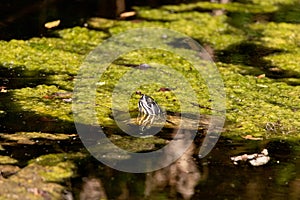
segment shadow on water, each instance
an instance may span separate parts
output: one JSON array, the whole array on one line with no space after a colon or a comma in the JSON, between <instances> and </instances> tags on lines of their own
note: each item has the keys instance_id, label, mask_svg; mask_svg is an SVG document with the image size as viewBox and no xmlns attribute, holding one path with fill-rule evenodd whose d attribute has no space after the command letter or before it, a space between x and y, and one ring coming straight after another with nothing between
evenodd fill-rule
<instances>
[{"instance_id":1,"label":"shadow on water","mask_svg":"<svg viewBox=\"0 0 300 200\"><path fill-rule=\"evenodd\" d=\"M35 36L47 36L51 34L44 25L48 22L60 19L60 27L65 27L63 28L78 26L83 26L90 17L101 17L117 19L122 12L132 10L132 6L143 6L158 7L165 4L177 4L185 2L184 0L165 0L161 1L155 0L140 1L136 0L75 0L77 1L69 0L62 0L60 1L56 0L34 1L30 0L22 1L12 1L6 0L0 2L0 39L8 40L13 39L27 39ZM195 1L189 1L194 3Z\"/></svg>"},{"instance_id":2,"label":"shadow on water","mask_svg":"<svg viewBox=\"0 0 300 200\"><path fill-rule=\"evenodd\" d=\"M0 38L8 40L13 39L27 39L31 37L46 35L48 34L47 30L44 25L47 22L57 20L61 20L61 27L66 27L83 26L87 18L94 16L102 17L115 18L117 13L116 2L107 0L100 1L94 0L76 0L78 1L66 0L61 1L55 0L35 1L29 0L24 1L2 1L0 4L0 16L2 20L0 22Z\"/></svg>"}]
</instances>

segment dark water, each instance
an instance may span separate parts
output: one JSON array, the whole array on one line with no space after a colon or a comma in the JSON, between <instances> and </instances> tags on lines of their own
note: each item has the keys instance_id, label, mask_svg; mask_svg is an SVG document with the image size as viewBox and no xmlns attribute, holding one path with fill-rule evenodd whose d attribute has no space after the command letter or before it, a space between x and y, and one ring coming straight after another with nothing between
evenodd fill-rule
<instances>
[{"instance_id":1,"label":"dark water","mask_svg":"<svg viewBox=\"0 0 300 200\"><path fill-rule=\"evenodd\" d=\"M197 145L192 146L181 158L167 167L147 174L136 174L121 172L110 168L103 165L94 159L91 159L81 165L80 170L81 176L72 180L72 193L76 199L99 199L106 197L109 199L300 199L300 150L295 150L296 146L290 143L283 141L244 141L240 143L232 143L232 141L223 138L218 143L211 153L203 159L197 159ZM241 163L234 166L229 157L246 153L249 154L259 152L264 148L268 148L271 159L265 166L254 167L247 163Z\"/></svg>"},{"instance_id":2,"label":"dark water","mask_svg":"<svg viewBox=\"0 0 300 200\"><path fill-rule=\"evenodd\" d=\"M275 140L249 141L250 140L233 141L225 138L221 138L211 152L204 159L199 159L197 155L201 143L203 138L197 138L186 152L177 160L168 166L153 172L147 173L128 173L119 171L106 166L91 156L77 160L73 178L67 179L62 183L66 189L63 198L68 200L75 199L87 200L112 199L184 199L272 199L278 200L285 199L295 200L300 199L300 150L299 143ZM37 158L42 155L52 154L64 152L69 153L83 152L85 151L78 137L74 136L70 141L55 141L38 139L38 144L33 144L29 145L6 141L0 134L1 143L5 150L1 154L9 155L18 160L20 168L27 167L27 162L33 158ZM261 166L255 167L246 162L234 165L230 158L237 155L259 153L264 148L269 150L270 161L266 164ZM166 154L158 161L164 163L170 155ZM5 174L1 172L1 174L5 179L15 174ZM22 181L18 184L23 185ZM176 151L175 147L172 151Z\"/></svg>"},{"instance_id":3,"label":"dark water","mask_svg":"<svg viewBox=\"0 0 300 200\"><path fill-rule=\"evenodd\" d=\"M48 31L43 25L47 22L59 19L61 20L60 27L66 27L83 26L87 19L91 17L101 17L117 19L121 12L132 10L132 6L146 6L157 7L166 4L178 4L186 1L183 0L149 0L145 1L133 0L58 0L52 0L36 1L30 0L18 1L4 0L0 2L0 39L4 40L17 39L24 39L41 36L50 35ZM188 2L193 2L196 0L190 1Z\"/></svg>"}]
</instances>

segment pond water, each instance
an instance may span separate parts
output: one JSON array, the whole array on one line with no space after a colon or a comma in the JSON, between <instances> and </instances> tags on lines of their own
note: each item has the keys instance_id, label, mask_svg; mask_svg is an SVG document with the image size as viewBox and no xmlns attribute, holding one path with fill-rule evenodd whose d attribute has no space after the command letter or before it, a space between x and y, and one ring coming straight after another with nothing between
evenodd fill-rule
<instances>
[{"instance_id":1,"label":"pond water","mask_svg":"<svg viewBox=\"0 0 300 200\"><path fill-rule=\"evenodd\" d=\"M6 185L4 191L10 191L17 197L18 193L11 181L16 181L20 188L25 188L29 194L33 190L29 183L40 179L38 174L53 172L49 179L43 182L54 181L63 186L63 199L150 199L279 199L299 199L300 195L300 152L299 144L292 142L276 140L261 140L257 141L240 139L236 140L221 137L214 148L206 157L198 159L199 148L203 141L203 136L196 137L193 142L181 157L166 167L147 173L128 173L116 170L103 164L89 154L76 134L72 135L68 139L64 138L59 139L51 138L45 139L41 138L42 133L30 139L26 139L26 133L21 134L1 134L1 156L9 156L18 161L5 172L6 165L0 164L2 179ZM231 157L241 155L259 153L267 148L270 158L269 162L256 167L251 165L246 161L233 164ZM157 158L158 162L162 165L173 156L173 152L180 151L182 144L185 140L178 139L177 144ZM71 174L62 179L55 179L65 172L55 171L63 163L67 163L69 159L74 163L70 166L66 165L67 171L71 169ZM34 185L37 189L36 199L46 199L37 197L42 194L48 194L42 185ZM38 164L43 172L36 172L36 168L30 169L33 162ZM26 170L29 175L28 182L19 178ZM152 137L154 141L166 137L161 135ZM84 156L72 160L72 156L84 153ZM62 133L59 137L66 137ZM124 162L126 158L120 158ZM0 196L4 194L0 190ZM171 139L169 134L167 138ZM62 162L58 161L62 158Z\"/></svg>"},{"instance_id":2,"label":"pond water","mask_svg":"<svg viewBox=\"0 0 300 200\"><path fill-rule=\"evenodd\" d=\"M287 199L300 199L300 193L299 189L300 183L300 150L295 150L293 145L283 141L243 141L239 143L232 143L232 141L222 138L210 154L203 159L198 159L195 153L196 148L187 152L178 160L167 167L147 174L134 174L117 171L105 166L93 159L88 160L88 162L83 164L80 169L81 176L72 180L72 190L73 194L76 198L87 199L91 197L98 199L105 197L109 199ZM230 157L234 155L256 153L263 148L267 148L270 154L271 160L265 165L257 167L252 166L246 162L235 165L231 162Z\"/></svg>"}]
</instances>

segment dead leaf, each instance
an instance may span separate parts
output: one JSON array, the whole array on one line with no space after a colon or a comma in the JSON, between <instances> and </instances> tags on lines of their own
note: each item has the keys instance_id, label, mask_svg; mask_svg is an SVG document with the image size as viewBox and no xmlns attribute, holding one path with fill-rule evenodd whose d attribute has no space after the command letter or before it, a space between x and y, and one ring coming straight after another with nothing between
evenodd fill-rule
<instances>
[{"instance_id":1,"label":"dead leaf","mask_svg":"<svg viewBox=\"0 0 300 200\"><path fill-rule=\"evenodd\" d=\"M134 11L128 11L130 12L125 12L120 14L120 18L123 19L130 17L132 17L136 15L136 12Z\"/></svg>"},{"instance_id":2,"label":"dead leaf","mask_svg":"<svg viewBox=\"0 0 300 200\"><path fill-rule=\"evenodd\" d=\"M262 78L265 78L267 76L265 74L261 74L256 77L260 79Z\"/></svg>"},{"instance_id":3,"label":"dead leaf","mask_svg":"<svg viewBox=\"0 0 300 200\"><path fill-rule=\"evenodd\" d=\"M242 136L242 138L250 140L263 140L263 138L258 137L254 137L251 135L245 135L247 136Z\"/></svg>"},{"instance_id":4,"label":"dead leaf","mask_svg":"<svg viewBox=\"0 0 300 200\"><path fill-rule=\"evenodd\" d=\"M274 72L281 72L283 70L277 67L272 67L274 68L269 68L269 71Z\"/></svg>"},{"instance_id":5,"label":"dead leaf","mask_svg":"<svg viewBox=\"0 0 300 200\"><path fill-rule=\"evenodd\" d=\"M2 88L0 91L2 93L7 93L7 90Z\"/></svg>"},{"instance_id":6,"label":"dead leaf","mask_svg":"<svg viewBox=\"0 0 300 200\"><path fill-rule=\"evenodd\" d=\"M52 28L57 27L60 23L62 21L58 20L53 21L49 22L48 22L44 24L45 28L51 29Z\"/></svg>"}]
</instances>

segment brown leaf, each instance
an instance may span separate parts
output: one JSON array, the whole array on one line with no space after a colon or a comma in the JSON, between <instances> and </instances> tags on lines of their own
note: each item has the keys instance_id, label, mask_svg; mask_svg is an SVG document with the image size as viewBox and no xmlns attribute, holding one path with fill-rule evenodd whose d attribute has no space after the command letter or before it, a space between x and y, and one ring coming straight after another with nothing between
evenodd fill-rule
<instances>
[{"instance_id":1,"label":"brown leaf","mask_svg":"<svg viewBox=\"0 0 300 200\"><path fill-rule=\"evenodd\" d=\"M247 136L242 136L242 138L250 140L264 140L262 139L264 138L254 137L251 135L245 135Z\"/></svg>"}]
</instances>

